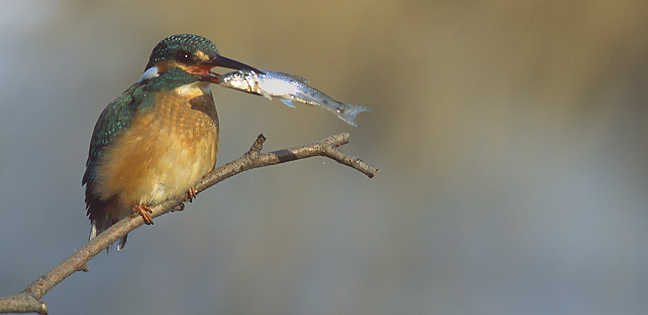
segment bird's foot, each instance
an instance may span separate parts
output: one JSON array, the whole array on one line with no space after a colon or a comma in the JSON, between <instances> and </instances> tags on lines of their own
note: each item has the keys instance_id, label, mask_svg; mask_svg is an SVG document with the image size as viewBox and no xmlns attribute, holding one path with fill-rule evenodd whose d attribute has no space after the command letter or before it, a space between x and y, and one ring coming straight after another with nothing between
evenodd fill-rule
<instances>
[{"instance_id":1,"label":"bird's foot","mask_svg":"<svg viewBox=\"0 0 648 315\"><path fill-rule=\"evenodd\" d=\"M152 211L149 207L145 205L139 204L133 208L135 216L136 215L140 215L143 219L145 224L150 225L154 224L152 220L152 216L151 215Z\"/></svg>"},{"instance_id":2,"label":"bird's foot","mask_svg":"<svg viewBox=\"0 0 648 315\"><path fill-rule=\"evenodd\" d=\"M195 187L190 187L188 191L187 192L187 199L191 202L197 197L198 193L198 192Z\"/></svg>"}]
</instances>

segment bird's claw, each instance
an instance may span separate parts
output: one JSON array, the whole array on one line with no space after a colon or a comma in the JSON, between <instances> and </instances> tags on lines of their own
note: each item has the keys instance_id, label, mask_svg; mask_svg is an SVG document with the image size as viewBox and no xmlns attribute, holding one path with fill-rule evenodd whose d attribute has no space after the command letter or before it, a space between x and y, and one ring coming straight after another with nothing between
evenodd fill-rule
<instances>
[{"instance_id":1,"label":"bird's claw","mask_svg":"<svg viewBox=\"0 0 648 315\"><path fill-rule=\"evenodd\" d=\"M191 187L187 192L187 199L191 202L197 197L198 191L194 188L196 187Z\"/></svg>"},{"instance_id":2,"label":"bird's claw","mask_svg":"<svg viewBox=\"0 0 648 315\"><path fill-rule=\"evenodd\" d=\"M148 206L140 204L134 207L134 213L140 215L143 219L145 224L150 225L154 224L152 220L152 216L151 215L152 211Z\"/></svg>"}]
</instances>

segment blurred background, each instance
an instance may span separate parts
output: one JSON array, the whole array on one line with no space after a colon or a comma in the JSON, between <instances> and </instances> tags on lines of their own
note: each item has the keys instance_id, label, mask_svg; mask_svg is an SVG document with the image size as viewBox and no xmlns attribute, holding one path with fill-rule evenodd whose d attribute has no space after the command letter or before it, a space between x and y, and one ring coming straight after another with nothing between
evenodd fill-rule
<instances>
[{"instance_id":1,"label":"blurred background","mask_svg":"<svg viewBox=\"0 0 648 315\"><path fill-rule=\"evenodd\" d=\"M250 171L230 179L204 192L185 212L166 215L132 233L124 252L99 255L89 263L90 273L77 273L44 296L51 314L639 314L648 313L648 208L647 96L648 8L647 1L368 1L159 1L136 4L126 1L6 1L0 13L0 215L0 296L18 292L84 244L89 231L80 184L92 129L103 107L139 78L155 43L172 33L192 32L214 40L223 55L260 67L303 75L316 87L341 100L371 107L372 112L361 114L354 129L324 110L299 105L296 110L262 98L214 86L221 125L220 164L241 156L260 132L268 136L267 150L307 143L340 132L350 132L353 140L342 149L375 165L383 171L373 180L322 157Z\"/></svg>"}]
</instances>

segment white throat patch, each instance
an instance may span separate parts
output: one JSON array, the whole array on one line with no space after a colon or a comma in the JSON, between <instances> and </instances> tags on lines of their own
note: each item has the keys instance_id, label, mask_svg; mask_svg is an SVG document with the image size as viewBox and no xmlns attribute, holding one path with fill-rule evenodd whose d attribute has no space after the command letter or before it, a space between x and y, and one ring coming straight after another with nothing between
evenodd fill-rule
<instances>
[{"instance_id":1,"label":"white throat patch","mask_svg":"<svg viewBox=\"0 0 648 315\"><path fill-rule=\"evenodd\" d=\"M142 74L143 75L139 78L138 83L144 82L143 81L155 78L159 76L158 69L156 66L154 66L149 68Z\"/></svg>"},{"instance_id":2,"label":"white throat patch","mask_svg":"<svg viewBox=\"0 0 648 315\"><path fill-rule=\"evenodd\" d=\"M180 86L174 89L175 93L183 96L192 97L196 97L205 94L209 93L209 84L204 83L199 81Z\"/></svg>"}]
</instances>

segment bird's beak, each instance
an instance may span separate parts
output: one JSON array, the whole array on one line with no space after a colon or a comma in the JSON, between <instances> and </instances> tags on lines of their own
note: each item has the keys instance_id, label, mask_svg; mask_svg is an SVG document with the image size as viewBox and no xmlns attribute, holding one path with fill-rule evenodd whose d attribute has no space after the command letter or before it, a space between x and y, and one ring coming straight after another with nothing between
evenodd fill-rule
<instances>
[{"instance_id":1,"label":"bird's beak","mask_svg":"<svg viewBox=\"0 0 648 315\"><path fill-rule=\"evenodd\" d=\"M235 60L231 59L221 56L215 57L206 62L215 67L221 67L233 69L238 70L243 70L252 71L263 74L264 73L255 68L248 65Z\"/></svg>"},{"instance_id":2,"label":"bird's beak","mask_svg":"<svg viewBox=\"0 0 648 315\"><path fill-rule=\"evenodd\" d=\"M204 65L207 71L203 76L203 81L208 81L214 83L220 83L220 74L209 71L214 67L220 67L233 69L238 70L252 71L259 74L263 74L263 72L253 67L238 61L228 58L219 55L204 62L202 65Z\"/></svg>"}]
</instances>

